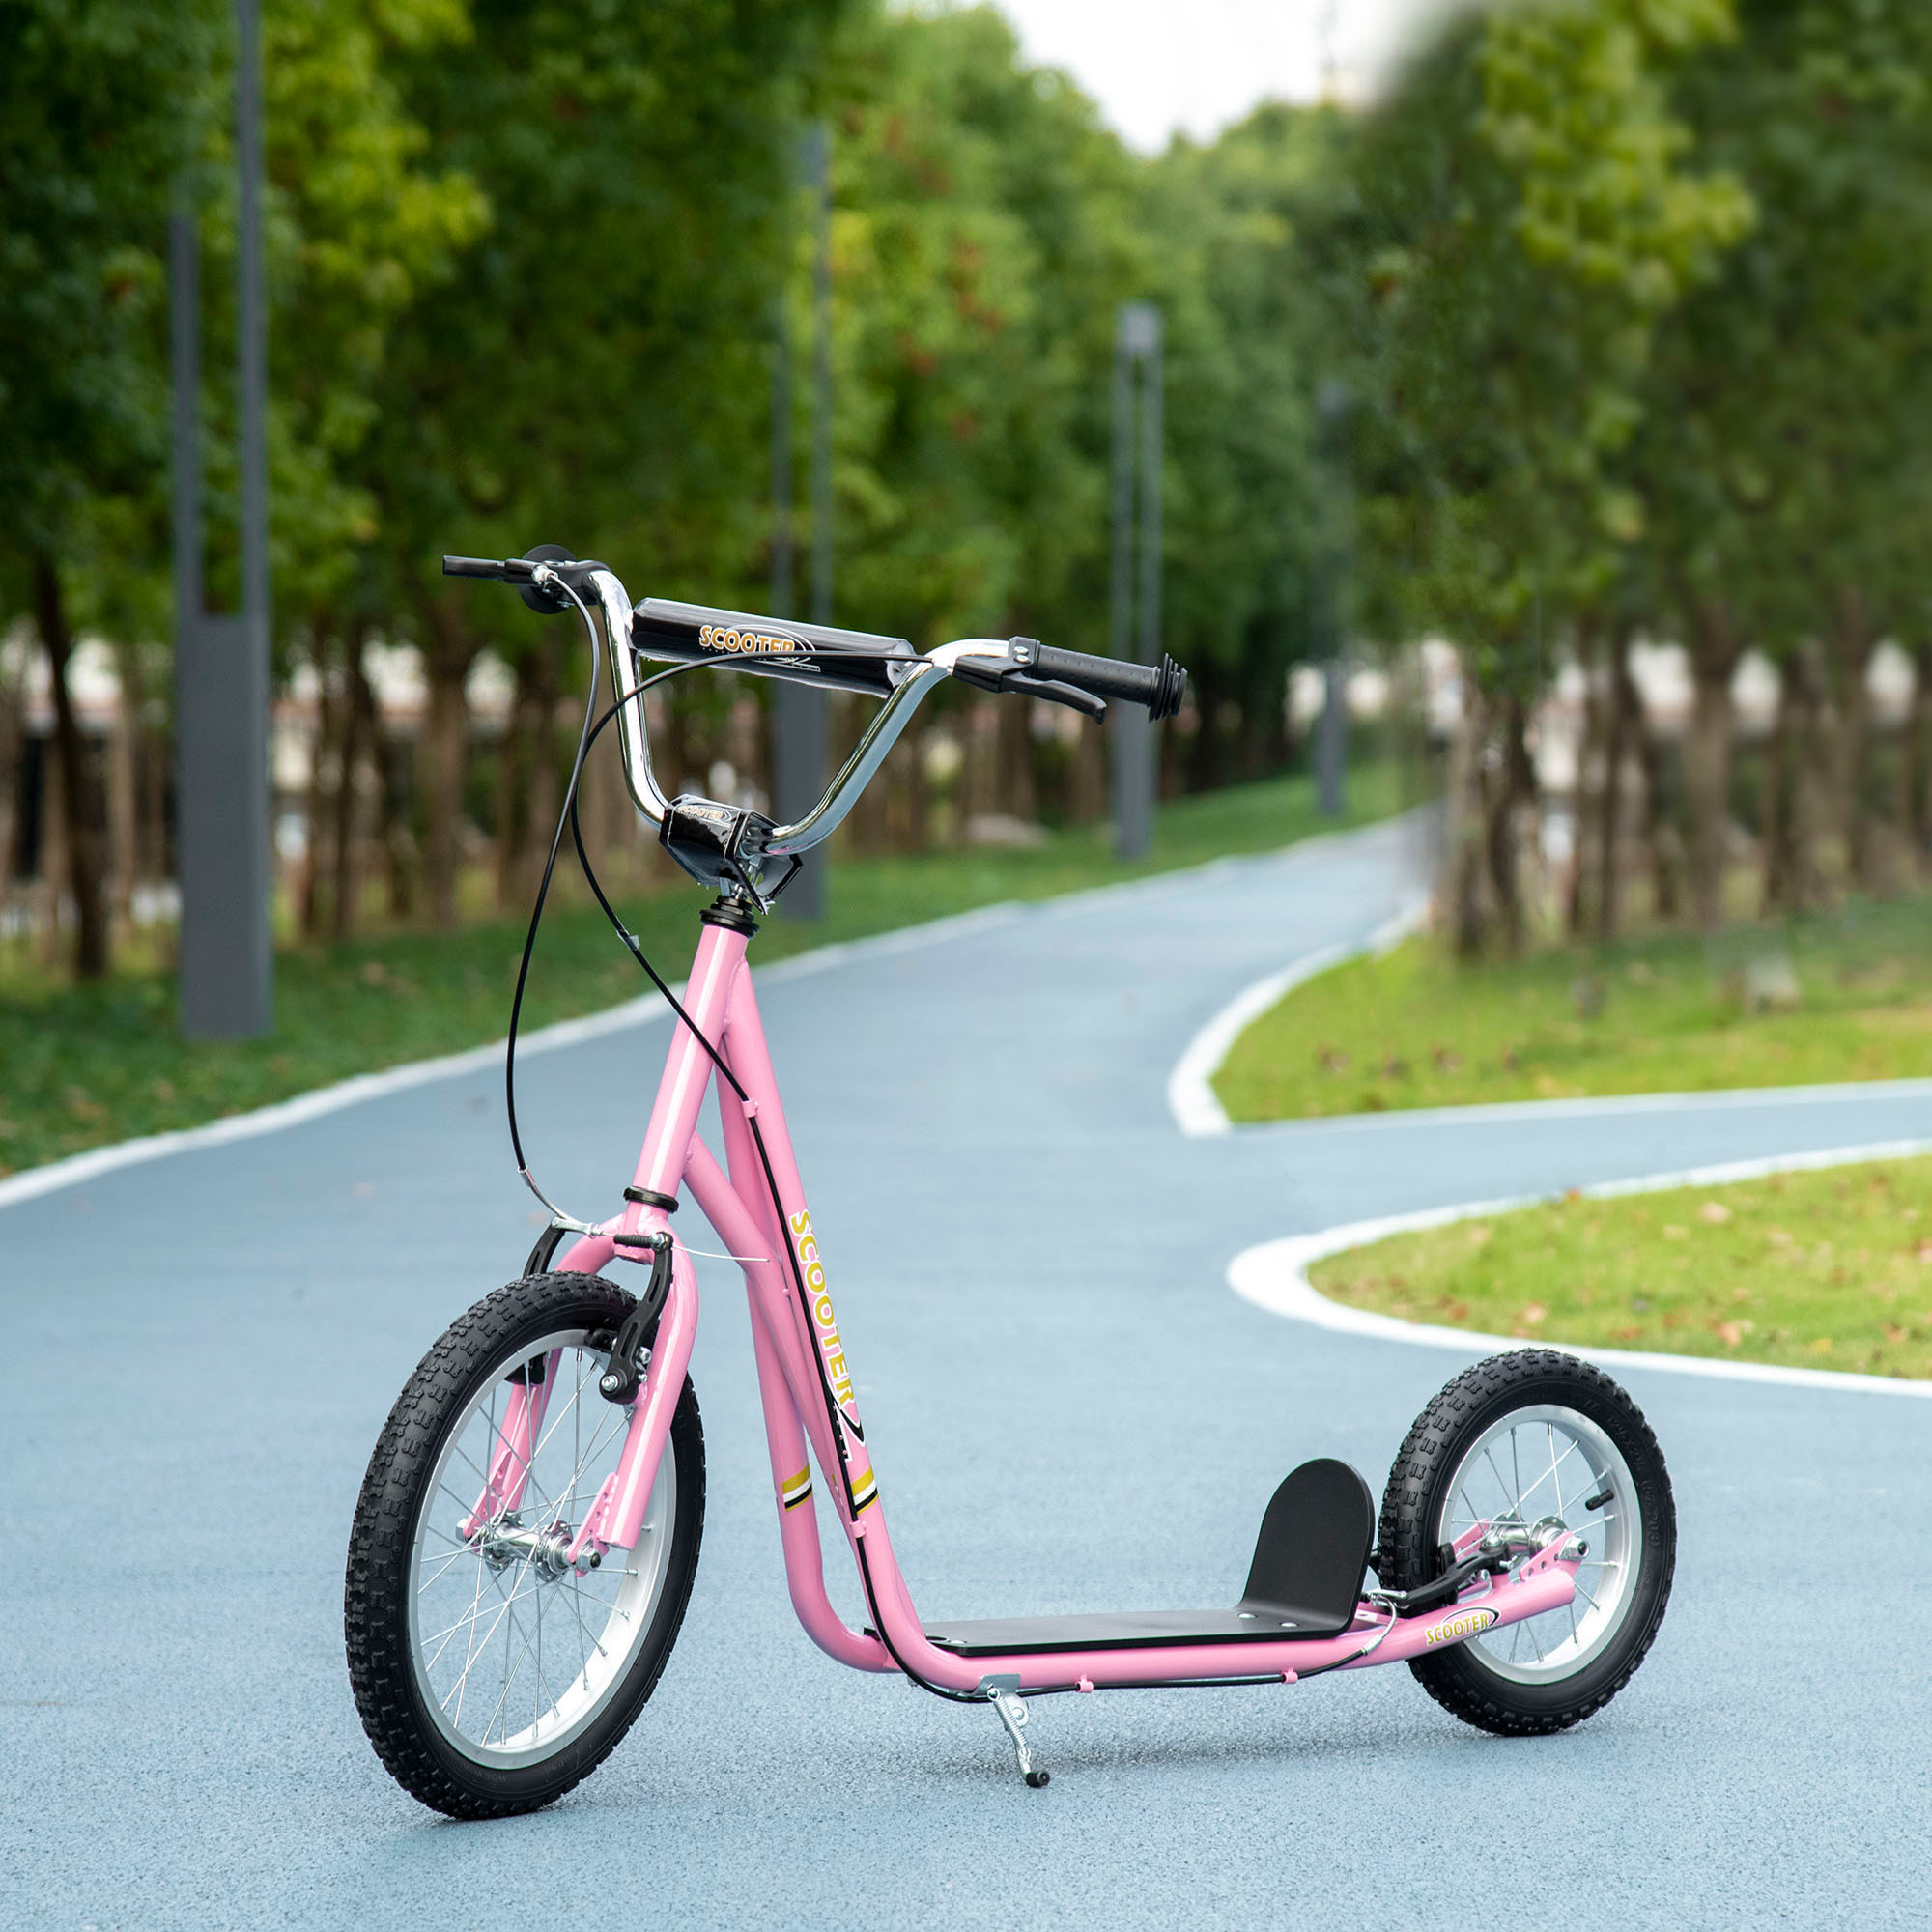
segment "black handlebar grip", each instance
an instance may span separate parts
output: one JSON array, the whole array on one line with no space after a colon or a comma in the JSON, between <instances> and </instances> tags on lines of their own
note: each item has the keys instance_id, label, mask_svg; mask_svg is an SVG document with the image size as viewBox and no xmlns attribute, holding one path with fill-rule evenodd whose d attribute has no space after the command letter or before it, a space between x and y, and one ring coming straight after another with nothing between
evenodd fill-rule
<instances>
[{"instance_id":1,"label":"black handlebar grip","mask_svg":"<svg viewBox=\"0 0 1932 1932\"><path fill-rule=\"evenodd\" d=\"M1039 675L1069 684L1101 696L1144 704L1151 720L1167 719L1179 711L1185 689L1187 672L1167 654L1155 667L1085 654L1041 644L1034 647L1033 660Z\"/></svg>"}]
</instances>

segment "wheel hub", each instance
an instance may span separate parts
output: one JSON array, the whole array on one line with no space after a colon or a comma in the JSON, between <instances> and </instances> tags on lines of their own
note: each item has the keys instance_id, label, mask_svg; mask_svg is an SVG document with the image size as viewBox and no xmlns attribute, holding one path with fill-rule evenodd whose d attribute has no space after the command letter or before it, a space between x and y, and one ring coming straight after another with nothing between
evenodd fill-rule
<instances>
[{"instance_id":1,"label":"wheel hub","mask_svg":"<svg viewBox=\"0 0 1932 1932\"><path fill-rule=\"evenodd\" d=\"M581 1575L599 1565L601 1558L593 1548L586 1548L574 1563L568 1552L575 1534L571 1525L561 1520L539 1528L525 1527L519 1512L507 1512L488 1524L470 1540L470 1544L494 1569L502 1570L514 1561L529 1564L544 1581L554 1582L571 1574Z\"/></svg>"}]
</instances>

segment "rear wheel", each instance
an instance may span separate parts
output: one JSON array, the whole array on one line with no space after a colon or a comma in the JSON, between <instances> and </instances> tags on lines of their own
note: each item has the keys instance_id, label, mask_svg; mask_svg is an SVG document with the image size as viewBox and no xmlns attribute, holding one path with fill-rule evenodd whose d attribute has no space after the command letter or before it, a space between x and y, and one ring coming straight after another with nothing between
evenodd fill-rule
<instances>
[{"instance_id":1,"label":"rear wheel","mask_svg":"<svg viewBox=\"0 0 1932 1932\"><path fill-rule=\"evenodd\" d=\"M454 1817L491 1817L536 1809L568 1791L615 1748L654 1689L681 1625L697 1561L704 1502L703 1439L695 1393L686 1379L635 1548L611 1548L599 1562L572 1546L625 1443L631 1410L606 1402L597 1389L611 1343L634 1298L600 1277L552 1272L516 1281L469 1310L431 1349L396 1404L370 1462L352 1530L345 1608L350 1676L365 1729L388 1771L420 1801Z\"/></svg>"},{"instance_id":2,"label":"rear wheel","mask_svg":"<svg viewBox=\"0 0 1932 1932\"><path fill-rule=\"evenodd\" d=\"M1670 1482L1657 1440L1632 1399L1603 1372L1555 1350L1534 1350L1500 1355L1470 1368L1448 1384L1418 1417L1391 1470L1381 1514L1377 1569L1386 1584L1408 1591L1443 1574L1442 1548L1479 1524L1545 1539L1572 1531L1587 1545L1572 1605L1477 1636L1409 1665L1431 1695L1463 1721L1499 1734L1532 1735L1568 1727L1601 1708L1629 1681L1650 1647L1666 1606L1674 1571L1675 1520Z\"/></svg>"}]
</instances>

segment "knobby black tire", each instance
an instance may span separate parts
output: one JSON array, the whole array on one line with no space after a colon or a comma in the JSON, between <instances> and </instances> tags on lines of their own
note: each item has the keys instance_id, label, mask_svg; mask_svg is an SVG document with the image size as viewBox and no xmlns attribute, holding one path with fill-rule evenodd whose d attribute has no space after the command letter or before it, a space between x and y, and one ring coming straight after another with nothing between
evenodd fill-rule
<instances>
[{"instance_id":1,"label":"knobby black tire","mask_svg":"<svg viewBox=\"0 0 1932 1932\"><path fill-rule=\"evenodd\" d=\"M403 1787L425 1804L451 1817L479 1820L529 1812L555 1801L589 1775L623 1739L656 1687L682 1624L697 1564L705 1497L704 1444L696 1393L686 1378L670 1430L675 1461L675 1510L665 1579L646 1632L609 1702L584 1731L537 1763L508 1768L480 1765L450 1747L423 1707L410 1648L408 1600L414 1544L431 1476L447 1436L479 1392L516 1367L529 1343L559 1328L582 1328L610 1343L635 1298L601 1276L549 1272L513 1281L475 1305L446 1330L420 1363L390 1412L368 1466L354 1519L345 1588L345 1634L351 1684L364 1728L383 1764Z\"/></svg>"},{"instance_id":2,"label":"knobby black tire","mask_svg":"<svg viewBox=\"0 0 1932 1932\"><path fill-rule=\"evenodd\" d=\"M1567 1677L1535 1685L1514 1681L1492 1669L1475 1644L1464 1642L1409 1663L1416 1680L1452 1715L1480 1729L1505 1736L1544 1735L1570 1727L1603 1708L1629 1682L1654 1642L1668 1602L1674 1572L1676 1532L1673 1495L1662 1450L1637 1406L1612 1378L1594 1367L1554 1350L1511 1351L1478 1363L1450 1381L1417 1417L1391 1468L1380 1513L1376 1566L1384 1584L1411 1590L1442 1574L1435 1534L1452 1478L1467 1450L1499 1421L1516 1411L1548 1404L1571 1408L1594 1422L1611 1438L1632 1473L1643 1533L1643 1548L1631 1605L1612 1643Z\"/></svg>"}]
</instances>

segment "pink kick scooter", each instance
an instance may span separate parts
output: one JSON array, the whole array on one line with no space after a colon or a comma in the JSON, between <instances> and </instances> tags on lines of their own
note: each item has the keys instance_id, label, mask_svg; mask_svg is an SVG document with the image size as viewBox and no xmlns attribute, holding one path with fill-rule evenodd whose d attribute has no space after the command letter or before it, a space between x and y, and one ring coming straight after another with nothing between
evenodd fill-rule
<instances>
[{"instance_id":1,"label":"pink kick scooter","mask_svg":"<svg viewBox=\"0 0 1932 1932\"><path fill-rule=\"evenodd\" d=\"M1650 1648L1669 1597L1676 1547L1672 1491L1657 1440L1630 1397L1595 1367L1543 1348L1495 1356L1456 1377L1415 1420L1379 1504L1348 1463L1321 1458L1292 1471L1267 1501L1244 1588L1224 1606L958 1622L922 1616L895 1561L880 1488L746 962L759 915L849 810L924 697L946 677L1097 715L1115 698L1168 718L1179 707L1185 672L1055 649L1027 639L961 640L921 656L904 640L648 598L635 607L611 570L547 546L516 560L443 559L446 573L512 582L538 611L578 611L593 642L591 703L519 975L508 1060L511 1132L521 1173L554 1215L521 1277L477 1303L435 1343L401 1394L373 1452L355 1516L346 1583L346 1646L356 1706L382 1762L425 1805L466 1819L530 1812L572 1789L617 1746L655 1689L682 1623L698 1558L705 1496L703 1430L687 1370L699 1313L696 1270L673 1219L688 1193L744 1275L789 1595L804 1631L833 1660L996 1715L1031 1787L1048 1783L1027 1743L1030 1699L1136 1688L1277 1684L1401 1661L1455 1717L1497 1734L1547 1734L1590 1716L1624 1687ZM658 976L589 876L611 923L676 1010L675 1026L641 1151L619 1209L595 1222L565 1215L535 1188L516 1132L515 1034L536 924L591 741L614 721L631 795L679 867L714 893L681 1003ZM697 796L666 800L652 774L641 694L649 683L705 662L884 699L824 798L795 825ZM826 1596L816 1497L821 1491L850 1551L867 1615L852 1629ZM696 1132L700 1104L716 1084L723 1158ZM614 703L596 715L598 620ZM612 1263L638 1269L635 1293L603 1275Z\"/></svg>"}]
</instances>

